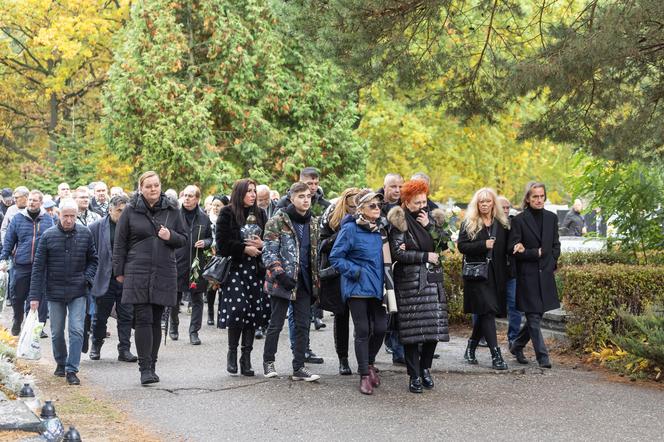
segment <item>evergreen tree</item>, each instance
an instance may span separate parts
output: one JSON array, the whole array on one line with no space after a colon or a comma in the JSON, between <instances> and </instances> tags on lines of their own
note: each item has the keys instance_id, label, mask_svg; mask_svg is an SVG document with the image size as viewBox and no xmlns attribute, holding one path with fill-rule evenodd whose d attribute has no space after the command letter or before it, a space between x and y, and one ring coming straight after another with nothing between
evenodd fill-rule
<instances>
[{"instance_id":1,"label":"evergreen tree","mask_svg":"<svg viewBox=\"0 0 664 442\"><path fill-rule=\"evenodd\" d=\"M308 56L297 40L284 34L266 2L258 0L209 0L174 2L163 0L147 0L134 4L129 24L122 34L105 97L108 142L124 157L135 159L136 171L152 168L161 173L168 185L180 187L194 181L206 188L230 185L233 179L249 175L282 190L297 178L299 170L306 165L321 169L326 189L336 191L351 183L362 183L364 167L364 146L352 132L356 119L354 104L345 97L339 70L331 64Z\"/></svg>"}]
</instances>

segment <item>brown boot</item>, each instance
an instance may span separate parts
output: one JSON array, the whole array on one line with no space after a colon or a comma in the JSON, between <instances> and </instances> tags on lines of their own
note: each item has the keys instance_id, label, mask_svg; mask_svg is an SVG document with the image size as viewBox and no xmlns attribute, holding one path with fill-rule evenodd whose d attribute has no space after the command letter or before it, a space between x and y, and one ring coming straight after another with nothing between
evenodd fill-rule
<instances>
[{"instance_id":1,"label":"brown boot","mask_svg":"<svg viewBox=\"0 0 664 442\"><path fill-rule=\"evenodd\" d=\"M369 395L373 394L373 386L369 375L365 376L361 376L360 385L360 392L363 394Z\"/></svg>"},{"instance_id":2,"label":"brown boot","mask_svg":"<svg viewBox=\"0 0 664 442\"><path fill-rule=\"evenodd\" d=\"M376 369L373 365L369 365L369 376L373 387L379 387L381 383L381 381Z\"/></svg>"}]
</instances>

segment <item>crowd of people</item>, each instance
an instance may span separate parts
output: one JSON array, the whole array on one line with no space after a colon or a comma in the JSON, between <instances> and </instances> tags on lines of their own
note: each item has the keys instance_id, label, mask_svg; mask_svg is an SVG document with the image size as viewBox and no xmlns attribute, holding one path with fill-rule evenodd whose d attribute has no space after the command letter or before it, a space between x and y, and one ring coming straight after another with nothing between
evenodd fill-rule
<instances>
[{"instance_id":1,"label":"crowd of people","mask_svg":"<svg viewBox=\"0 0 664 442\"><path fill-rule=\"evenodd\" d=\"M77 385L81 354L86 352L91 360L100 359L109 317L116 312L119 362L138 363L141 385L159 382L157 364L163 328L173 341L179 339L180 305L190 306L189 343L198 345L207 300L207 324L228 330L227 371L232 375L255 376L251 356L257 339L264 339L262 355L264 377L279 377L275 358L283 325L288 318L293 380L314 381L320 378L307 365L324 363L311 349L310 328L324 328L323 310L334 314L333 331L340 376L354 373L349 362L350 320L354 331L353 341L361 393L370 395L382 382L375 360L384 343L394 362L407 365L409 392L420 393L435 386L431 370L438 342L449 342L448 315L441 258L450 243L449 218L429 197L429 177L420 172L406 182L399 174L389 173L381 190L347 188L332 202L325 199L317 169L308 166L283 196L247 177L236 181L229 196L211 195L202 201L201 190L195 185L163 191L158 173L151 171L142 174L133 193L98 182L71 190L67 183L60 184L55 198L24 187L2 190L0 270L10 272L9 298L13 311L12 335L19 335L26 312L37 310L41 323L49 320L56 376L66 377L68 384ZM559 307L554 274L560 251L557 216L545 210L546 186L533 181L527 184L520 213L511 216L511 202L488 187L476 191L460 226L457 245L463 255L464 311L473 315L473 327L464 356L468 364L477 364L476 350L484 341L491 352L493 370L508 369L496 336L496 316L508 316L508 350L519 364L529 364L522 350L531 341L540 367L552 367L540 328L543 312ZM203 277L207 262L214 256L223 257L226 268L222 280L215 284ZM131 352L132 328L137 356Z\"/></svg>"}]
</instances>

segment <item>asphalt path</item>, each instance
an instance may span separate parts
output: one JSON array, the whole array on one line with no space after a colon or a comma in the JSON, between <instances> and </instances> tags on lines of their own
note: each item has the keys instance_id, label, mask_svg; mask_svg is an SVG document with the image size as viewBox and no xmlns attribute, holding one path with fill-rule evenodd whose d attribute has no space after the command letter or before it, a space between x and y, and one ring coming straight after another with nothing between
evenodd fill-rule
<instances>
[{"instance_id":1,"label":"asphalt path","mask_svg":"<svg viewBox=\"0 0 664 442\"><path fill-rule=\"evenodd\" d=\"M603 374L555 361L553 370L541 370L533 362L525 368L509 357L510 371L492 372L488 349L478 349L479 366L469 366L462 361L465 338L453 335L451 342L438 344L440 359L434 360L435 389L419 394L408 393L405 367L392 365L391 356L381 349L377 363L384 381L371 397L358 392L359 376L338 376L332 333L332 318L326 315L327 328L311 332L312 348L325 359L324 365L308 365L312 371L321 375L321 381L311 383L290 381L291 363L287 330L281 334L276 367L282 377L268 380L262 376L262 341L256 341L252 359L257 377L231 376L225 371L227 332L205 324L200 334L202 346L190 346L187 333L189 317L182 308L179 340L162 345L157 370L162 382L145 387L140 385L137 364L117 362L115 321L109 319L109 329L113 334L102 347L102 360L92 361L83 354L80 375L82 382L94 387L164 440L218 441L225 440L464 440L519 441L556 440L649 441L664 440L664 394L661 389L610 381ZM43 358L52 359L49 339L43 339ZM356 370L351 341L351 367Z\"/></svg>"}]
</instances>

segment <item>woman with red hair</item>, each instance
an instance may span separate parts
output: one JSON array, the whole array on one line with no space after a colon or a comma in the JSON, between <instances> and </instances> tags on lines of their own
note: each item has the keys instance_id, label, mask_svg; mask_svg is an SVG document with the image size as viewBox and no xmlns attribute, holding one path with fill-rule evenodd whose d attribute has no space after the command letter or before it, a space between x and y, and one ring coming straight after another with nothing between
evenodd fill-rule
<instances>
[{"instance_id":1,"label":"woman with red hair","mask_svg":"<svg viewBox=\"0 0 664 442\"><path fill-rule=\"evenodd\" d=\"M421 180L410 180L404 184L401 190L401 205L390 209L387 218L391 225L389 235L390 248L395 265L394 272L394 281L398 312L398 329L400 341L404 346L407 368L410 379L409 390L414 393L423 393L423 388L430 389L435 387L430 371L437 343L449 341L447 304L443 286L443 275L438 253L445 248L450 235L443 230L444 212L440 209L427 211L427 197L429 189L427 183ZM436 241L444 245L437 250Z\"/></svg>"}]
</instances>

